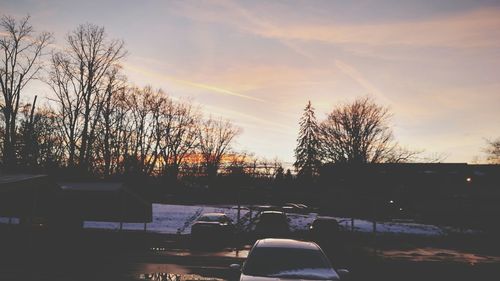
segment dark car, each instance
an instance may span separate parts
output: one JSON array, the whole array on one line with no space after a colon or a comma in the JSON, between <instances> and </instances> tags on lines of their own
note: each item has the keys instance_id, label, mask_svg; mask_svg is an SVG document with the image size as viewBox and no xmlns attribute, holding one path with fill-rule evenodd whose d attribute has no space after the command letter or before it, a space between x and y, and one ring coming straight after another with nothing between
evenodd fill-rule
<instances>
[{"instance_id":1,"label":"dark car","mask_svg":"<svg viewBox=\"0 0 500 281\"><path fill-rule=\"evenodd\" d=\"M259 280L263 281L272 280L339 280L342 275L347 274L347 270L335 270L326 256L318 245L313 242L307 242L288 239L263 239L256 242L252 248L244 265L241 271L240 281ZM239 265L231 265L231 268L238 269Z\"/></svg>"},{"instance_id":2,"label":"dark car","mask_svg":"<svg viewBox=\"0 0 500 281\"><path fill-rule=\"evenodd\" d=\"M258 216L256 220L255 227L255 233L258 238L275 237L284 237L288 235L290 231L289 229L288 220L285 213L281 211L262 211Z\"/></svg>"},{"instance_id":3,"label":"dark car","mask_svg":"<svg viewBox=\"0 0 500 281\"><path fill-rule=\"evenodd\" d=\"M223 241L223 240L231 237L234 233L235 228L233 224L231 219L226 215L222 213L207 213L200 216L191 227L191 234L192 238L197 240L212 241L218 240L219 241Z\"/></svg>"},{"instance_id":4,"label":"dark car","mask_svg":"<svg viewBox=\"0 0 500 281\"><path fill-rule=\"evenodd\" d=\"M314 241L323 242L333 242L333 240L337 238L339 231L339 225L337 220L333 218L329 217L317 217L310 226L310 230L311 236Z\"/></svg>"}]
</instances>

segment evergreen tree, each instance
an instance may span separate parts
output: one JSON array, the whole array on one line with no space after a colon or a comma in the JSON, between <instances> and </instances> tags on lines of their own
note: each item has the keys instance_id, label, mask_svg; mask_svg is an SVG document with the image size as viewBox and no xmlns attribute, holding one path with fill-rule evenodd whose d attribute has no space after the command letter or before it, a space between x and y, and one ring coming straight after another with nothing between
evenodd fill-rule
<instances>
[{"instance_id":1,"label":"evergreen tree","mask_svg":"<svg viewBox=\"0 0 500 281\"><path fill-rule=\"evenodd\" d=\"M320 164L320 129L315 116L314 109L309 101L300 120L300 129L297 141L297 146L295 150L295 156L296 160L294 165L300 177L312 177L317 173L317 169Z\"/></svg>"}]
</instances>

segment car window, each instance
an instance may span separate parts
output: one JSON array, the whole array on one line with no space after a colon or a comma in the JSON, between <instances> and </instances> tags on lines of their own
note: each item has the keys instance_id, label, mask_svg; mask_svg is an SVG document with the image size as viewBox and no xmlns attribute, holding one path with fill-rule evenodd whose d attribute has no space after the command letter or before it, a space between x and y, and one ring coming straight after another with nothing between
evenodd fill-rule
<instances>
[{"instance_id":1,"label":"car window","mask_svg":"<svg viewBox=\"0 0 500 281\"><path fill-rule=\"evenodd\" d=\"M328 280L335 280L339 278L322 252L318 250L290 248L257 248L252 250L245 264L243 271L245 275L280 278L301 279Z\"/></svg>"},{"instance_id":2,"label":"car window","mask_svg":"<svg viewBox=\"0 0 500 281\"><path fill-rule=\"evenodd\" d=\"M274 221L285 220L286 218L283 214L267 213L263 214L260 217L261 220L270 220Z\"/></svg>"}]
</instances>

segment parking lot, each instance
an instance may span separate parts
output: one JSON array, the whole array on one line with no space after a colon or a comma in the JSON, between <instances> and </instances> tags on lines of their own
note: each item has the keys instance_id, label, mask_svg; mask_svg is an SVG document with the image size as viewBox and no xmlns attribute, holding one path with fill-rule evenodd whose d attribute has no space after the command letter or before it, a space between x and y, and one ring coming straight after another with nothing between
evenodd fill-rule
<instances>
[{"instance_id":1,"label":"parking lot","mask_svg":"<svg viewBox=\"0 0 500 281\"><path fill-rule=\"evenodd\" d=\"M235 280L239 276L229 269L230 264L243 264L256 237L251 236L257 212L245 207L240 208L240 226L246 232L238 232L233 240L214 245L212 237L207 237L204 244L193 244L190 236L191 226L203 213L218 212L225 213L237 223L239 209L235 206L201 206L155 205L153 222L146 226L146 231L138 225L124 224L120 232L118 223L85 222L86 229L76 232L56 233L43 229L23 229L16 225L1 224L0 280L219 280ZM431 235L421 234L425 226L413 224L413 228L418 230L412 234L384 232L374 235L369 231L359 231L363 227L370 228L372 224L363 225L363 220L354 220L355 232L351 228L351 220L340 223L339 236L320 243L335 268L349 268L351 280L396 280L440 280L444 279L465 280L494 280L500 271L500 256L496 247L479 247L480 234L472 232L452 243L449 234ZM318 214L313 212L287 214L291 231L290 238L308 240L308 229ZM398 227L411 229L406 222Z\"/></svg>"}]
</instances>

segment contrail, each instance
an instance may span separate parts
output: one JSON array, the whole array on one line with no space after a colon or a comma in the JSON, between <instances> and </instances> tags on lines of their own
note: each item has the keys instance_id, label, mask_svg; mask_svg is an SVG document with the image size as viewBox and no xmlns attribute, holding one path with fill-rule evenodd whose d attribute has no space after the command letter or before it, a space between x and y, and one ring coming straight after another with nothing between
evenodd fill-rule
<instances>
[{"instance_id":1,"label":"contrail","mask_svg":"<svg viewBox=\"0 0 500 281\"><path fill-rule=\"evenodd\" d=\"M187 85L193 87L203 89L222 94L243 98L260 102L265 102L265 100L258 98L246 95L225 89L211 85L180 79L170 76L164 75L137 67L130 64L122 64L127 68L133 71L141 73L145 75L150 76L156 77L162 79L167 79L174 82L181 84Z\"/></svg>"}]
</instances>

